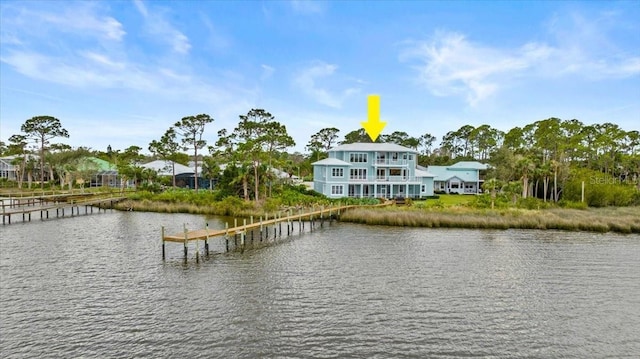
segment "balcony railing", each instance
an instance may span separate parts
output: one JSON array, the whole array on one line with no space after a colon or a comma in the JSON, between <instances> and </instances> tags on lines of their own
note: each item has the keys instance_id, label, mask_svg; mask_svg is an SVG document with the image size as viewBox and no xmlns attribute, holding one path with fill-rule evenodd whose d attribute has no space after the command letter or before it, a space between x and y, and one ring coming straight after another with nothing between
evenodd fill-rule
<instances>
[{"instance_id":1,"label":"balcony railing","mask_svg":"<svg viewBox=\"0 0 640 359\"><path fill-rule=\"evenodd\" d=\"M366 182L367 183L385 183L400 182L404 183L409 182L420 182L422 178L414 176L403 176L371 176L363 177L359 176L349 177L349 182L358 183Z\"/></svg>"},{"instance_id":2,"label":"balcony railing","mask_svg":"<svg viewBox=\"0 0 640 359\"><path fill-rule=\"evenodd\" d=\"M387 158L381 159L380 158L375 160L375 164L378 165L388 165L407 166L409 161L405 159L401 159L395 160Z\"/></svg>"}]
</instances>

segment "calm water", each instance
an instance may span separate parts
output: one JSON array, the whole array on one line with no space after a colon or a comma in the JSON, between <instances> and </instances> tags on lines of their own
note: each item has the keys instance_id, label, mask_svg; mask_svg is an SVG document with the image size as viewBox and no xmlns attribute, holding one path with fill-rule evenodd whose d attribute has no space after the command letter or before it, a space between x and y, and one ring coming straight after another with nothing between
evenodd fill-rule
<instances>
[{"instance_id":1,"label":"calm water","mask_svg":"<svg viewBox=\"0 0 640 359\"><path fill-rule=\"evenodd\" d=\"M166 224L171 232L179 232L183 222L190 228L201 227L206 219L200 216L113 212L98 215L0 227L0 358L84 357L117 358L203 357L245 358L264 357L318 358L487 357L640 357L640 236L554 232L409 229L337 224L258 251L216 256L196 264L191 250L189 263L183 263L179 244L168 244L168 261L162 262L159 227ZM221 225L218 219L209 219L212 226Z\"/></svg>"}]
</instances>

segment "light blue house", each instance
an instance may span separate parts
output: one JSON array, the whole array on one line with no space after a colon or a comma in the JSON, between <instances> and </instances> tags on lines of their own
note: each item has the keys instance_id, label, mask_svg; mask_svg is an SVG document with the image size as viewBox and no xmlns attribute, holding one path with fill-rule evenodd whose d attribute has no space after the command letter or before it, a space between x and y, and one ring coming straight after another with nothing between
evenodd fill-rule
<instances>
[{"instance_id":1,"label":"light blue house","mask_svg":"<svg viewBox=\"0 0 640 359\"><path fill-rule=\"evenodd\" d=\"M413 198L419 198L433 195L434 186L433 181L435 176L428 172L426 168L417 166L417 151L396 144L386 143L355 143L337 146L328 151L328 158L313 163L314 171L314 190L331 198L354 197L393 198L399 196Z\"/></svg>"},{"instance_id":2,"label":"light blue house","mask_svg":"<svg viewBox=\"0 0 640 359\"><path fill-rule=\"evenodd\" d=\"M434 191L440 193L476 194L481 193L482 185L484 181L484 171L488 170L488 165L474 161L464 161L448 166L428 166L428 172L434 175Z\"/></svg>"}]
</instances>

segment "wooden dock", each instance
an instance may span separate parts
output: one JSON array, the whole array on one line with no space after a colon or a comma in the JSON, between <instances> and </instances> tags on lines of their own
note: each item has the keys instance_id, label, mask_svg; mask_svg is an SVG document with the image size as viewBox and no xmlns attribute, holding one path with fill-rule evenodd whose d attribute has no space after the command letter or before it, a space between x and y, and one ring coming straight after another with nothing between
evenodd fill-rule
<instances>
[{"instance_id":1,"label":"wooden dock","mask_svg":"<svg viewBox=\"0 0 640 359\"><path fill-rule=\"evenodd\" d=\"M189 231L185 225L182 233L166 235L164 225L162 229L162 257L166 259L165 242L181 243L184 248L184 257L186 261L188 254L188 243L196 240L196 262L200 257L198 241L204 241L204 254L209 255L209 241L214 238L223 237L225 241L225 252L236 250L244 251L246 244L252 245L267 240L280 238L284 235L288 236L293 235L296 227L299 234L305 230L305 222L309 222L309 227L312 232L318 224L322 227L326 220L329 224L339 217L340 213L351 208L360 207L356 205L339 205L326 208L312 208L307 211L300 209L295 213L292 209L274 214L271 218L267 215L256 220L252 217L243 219L242 224L238 226L238 219L234 220L233 228L227 222L224 229L209 229L207 224L204 229L193 230ZM286 232L282 228L286 228Z\"/></svg>"},{"instance_id":2,"label":"wooden dock","mask_svg":"<svg viewBox=\"0 0 640 359\"><path fill-rule=\"evenodd\" d=\"M75 192L70 193L59 193L25 196L18 196L0 197L1 202L2 220L3 225L12 223L12 216L17 216L21 215L23 222L31 221L32 215L34 213L40 212L40 219L49 219L49 211L56 210L56 218L65 217L66 213L70 211L70 216L81 215L81 207L84 207L84 214L89 214L93 213L94 207L98 207L98 213L101 210L113 209L114 204L127 198L119 194L110 193L92 192L83 193Z\"/></svg>"}]
</instances>

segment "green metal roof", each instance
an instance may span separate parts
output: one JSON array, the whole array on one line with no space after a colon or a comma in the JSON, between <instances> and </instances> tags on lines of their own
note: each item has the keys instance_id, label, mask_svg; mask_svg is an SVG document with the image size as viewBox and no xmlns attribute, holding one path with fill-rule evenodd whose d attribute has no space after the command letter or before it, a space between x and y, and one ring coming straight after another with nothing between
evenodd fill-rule
<instances>
[{"instance_id":1,"label":"green metal roof","mask_svg":"<svg viewBox=\"0 0 640 359\"><path fill-rule=\"evenodd\" d=\"M116 170L116 167L109 162L96 157L85 157L80 163L78 167L82 170L91 170L95 169L97 171L111 171Z\"/></svg>"}]
</instances>

